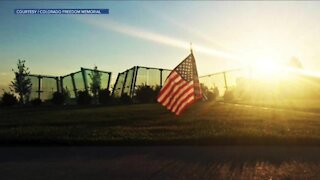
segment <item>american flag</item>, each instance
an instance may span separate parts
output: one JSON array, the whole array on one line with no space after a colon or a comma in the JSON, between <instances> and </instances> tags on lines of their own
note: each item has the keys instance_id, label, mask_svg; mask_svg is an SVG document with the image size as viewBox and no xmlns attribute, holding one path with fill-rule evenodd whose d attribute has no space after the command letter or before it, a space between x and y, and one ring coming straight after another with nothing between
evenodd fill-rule
<instances>
[{"instance_id":1,"label":"american flag","mask_svg":"<svg viewBox=\"0 0 320 180\"><path fill-rule=\"evenodd\" d=\"M195 60L192 51L191 54L186 58L170 73L165 82L158 96L157 101L167 108L167 109L171 111L177 115L179 115L195 102L203 97L202 96L196 65Z\"/></svg>"}]
</instances>

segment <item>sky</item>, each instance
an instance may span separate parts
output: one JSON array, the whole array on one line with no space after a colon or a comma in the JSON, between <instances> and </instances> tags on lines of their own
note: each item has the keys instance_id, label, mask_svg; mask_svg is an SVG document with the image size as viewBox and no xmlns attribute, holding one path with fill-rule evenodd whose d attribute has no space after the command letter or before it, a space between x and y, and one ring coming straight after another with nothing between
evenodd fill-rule
<instances>
[{"instance_id":1,"label":"sky","mask_svg":"<svg viewBox=\"0 0 320 180\"><path fill-rule=\"evenodd\" d=\"M298 57L306 70L320 71L320 10L320 2L314 1L225 1L155 1L92 1L33 1L29 2L17 1L0 1L0 89L8 86L13 77L12 68L15 68L18 59L24 59L32 74L63 75L80 70L80 67L92 68L96 65L100 70L111 71L114 80L118 73L137 65L172 69L182 61L190 52L190 41L196 60L199 74L203 75L245 66L256 61L273 61L283 64L287 62L293 57ZM107 8L111 12L107 15L15 15L13 10L20 8Z\"/></svg>"}]
</instances>

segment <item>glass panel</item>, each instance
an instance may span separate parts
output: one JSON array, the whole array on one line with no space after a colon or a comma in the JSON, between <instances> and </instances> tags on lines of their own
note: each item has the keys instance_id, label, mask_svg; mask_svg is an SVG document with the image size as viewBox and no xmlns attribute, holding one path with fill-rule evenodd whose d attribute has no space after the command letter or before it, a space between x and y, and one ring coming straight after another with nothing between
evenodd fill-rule
<instances>
[{"instance_id":1,"label":"glass panel","mask_svg":"<svg viewBox=\"0 0 320 180\"><path fill-rule=\"evenodd\" d=\"M58 88L61 92L60 87L61 84L60 81L62 81L63 86L63 90L67 92L71 98L75 98L75 94L71 74L60 79L58 83L59 89L57 86L57 82L55 77L44 77L40 76L41 78L41 82L40 86L41 96L40 96L42 100L46 100L51 99L54 92L58 91ZM79 91L84 91L85 89L85 83L83 77L82 71L80 71L73 74L73 75L75 82L76 90ZM31 79L32 87L30 97L30 99L33 99L38 98L38 89L39 85L38 78L39 80L38 75L30 75L29 78ZM109 74L108 72L104 72L98 71L101 75L101 87L102 89L106 89L109 85ZM87 79L87 85L89 89L90 87L91 79L89 75L94 70L85 70L85 74Z\"/></svg>"},{"instance_id":2,"label":"glass panel","mask_svg":"<svg viewBox=\"0 0 320 180\"><path fill-rule=\"evenodd\" d=\"M134 68L131 68L131 69L126 72L128 72L126 80L124 89L123 93L125 93L130 96L131 96L131 94L132 80L134 73Z\"/></svg>"},{"instance_id":3,"label":"glass panel","mask_svg":"<svg viewBox=\"0 0 320 180\"><path fill-rule=\"evenodd\" d=\"M167 78L171 72L172 71L167 70L163 70L162 73L162 85L164 85L164 83Z\"/></svg>"},{"instance_id":4,"label":"glass panel","mask_svg":"<svg viewBox=\"0 0 320 180\"><path fill-rule=\"evenodd\" d=\"M92 78L89 76L91 75L93 71L86 69L84 70L87 82L87 86L90 93L91 91Z\"/></svg>"},{"instance_id":5,"label":"glass panel","mask_svg":"<svg viewBox=\"0 0 320 180\"><path fill-rule=\"evenodd\" d=\"M226 77L228 89L232 90L235 97L237 98L242 97L245 90L246 88L247 90L247 83L249 76L249 71L245 70L234 70L236 71L232 71L226 72Z\"/></svg>"},{"instance_id":6,"label":"glass panel","mask_svg":"<svg viewBox=\"0 0 320 180\"><path fill-rule=\"evenodd\" d=\"M63 86L65 92L69 94L71 98L75 98L75 95L73 87L71 75L67 75L69 76L65 76L63 79L63 84L64 88Z\"/></svg>"},{"instance_id":7,"label":"glass panel","mask_svg":"<svg viewBox=\"0 0 320 180\"><path fill-rule=\"evenodd\" d=\"M135 85L134 89L135 88L136 89L140 86L146 85L150 86L154 88L157 86L160 86L160 69L148 68L143 67L140 67L136 68L132 68L118 75L118 83L117 81L114 87L114 96L116 97L120 97L126 73L128 73L123 92L129 95L129 96L134 95L134 91L132 95L131 93L131 89L134 82L132 81L132 77L134 76L136 72L134 71L138 70ZM162 78L163 83L171 71L169 70L163 70L162 77L163 75L163 80Z\"/></svg>"},{"instance_id":8,"label":"glass panel","mask_svg":"<svg viewBox=\"0 0 320 180\"><path fill-rule=\"evenodd\" d=\"M127 72L123 72L123 73L118 74L118 79L115 85L114 86L114 92L113 92L115 97L120 97L121 95L123 85L126 73Z\"/></svg>"},{"instance_id":9,"label":"glass panel","mask_svg":"<svg viewBox=\"0 0 320 180\"><path fill-rule=\"evenodd\" d=\"M220 73L218 74L206 76L203 76L199 78L200 83L201 83L207 87L209 91L213 91L215 87L217 87L219 91L219 95L222 96L224 94L225 90L225 86L223 73Z\"/></svg>"},{"instance_id":10,"label":"glass panel","mask_svg":"<svg viewBox=\"0 0 320 180\"><path fill-rule=\"evenodd\" d=\"M78 91L84 91L85 89L84 81L83 79L82 72L78 72L74 74L74 78L77 90Z\"/></svg>"},{"instance_id":11,"label":"glass panel","mask_svg":"<svg viewBox=\"0 0 320 180\"><path fill-rule=\"evenodd\" d=\"M57 86L56 79L54 78L47 78L43 77L42 80L41 86L42 90L41 88L42 93L41 94L41 99L43 100L47 100L52 98L53 93L57 91Z\"/></svg>"},{"instance_id":12,"label":"glass panel","mask_svg":"<svg viewBox=\"0 0 320 180\"><path fill-rule=\"evenodd\" d=\"M109 81L109 73L101 72L101 87L102 89L106 89L108 87Z\"/></svg>"},{"instance_id":13,"label":"glass panel","mask_svg":"<svg viewBox=\"0 0 320 180\"><path fill-rule=\"evenodd\" d=\"M147 75L148 71L147 73L148 70L145 68L139 67L138 70L136 81L136 87L144 85L148 85L148 80Z\"/></svg>"},{"instance_id":14,"label":"glass panel","mask_svg":"<svg viewBox=\"0 0 320 180\"><path fill-rule=\"evenodd\" d=\"M100 85L100 89L106 89L108 87L109 81L109 73L98 71L100 74L101 78ZM91 82L92 84L92 77L91 79L90 74L91 74L95 71L93 70L86 69L84 70L85 72L87 82L87 86L89 89L90 92Z\"/></svg>"},{"instance_id":15,"label":"glass panel","mask_svg":"<svg viewBox=\"0 0 320 180\"><path fill-rule=\"evenodd\" d=\"M148 69L147 74L147 85L152 86L150 87L155 88L156 86L160 86L160 70L158 69Z\"/></svg>"},{"instance_id":16,"label":"glass panel","mask_svg":"<svg viewBox=\"0 0 320 180\"><path fill-rule=\"evenodd\" d=\"M34 76L29 76L30 79L32 84L30 97L29 101L30 100L38 98L38 89L39 85L38 81L38 77Z\"/></svg>"},{"instance_id":17,"label":"glass panel","mask_svg":"<svg viewBox=\"0 0 320 180\"><path fill-rule=\"evenodd\" d=\"M241 79L248 78L249 76L249 72L244 70L234 70L236 71L232 71L226 72L226 76L228 87L234 87L237 85L237 81L238 83Z\"/></svg>"}]
</instances>

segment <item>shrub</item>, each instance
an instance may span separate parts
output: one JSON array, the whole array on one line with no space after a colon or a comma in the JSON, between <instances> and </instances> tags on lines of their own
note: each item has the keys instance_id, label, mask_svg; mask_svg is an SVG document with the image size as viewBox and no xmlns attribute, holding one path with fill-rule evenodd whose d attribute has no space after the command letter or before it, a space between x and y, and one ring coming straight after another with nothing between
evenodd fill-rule
<instances>
[{"instance_id":1,"label":"shrub","mask_svg":"<svg viewBox=\"0 0 320 180\"><path fill-rule=\"evenodd\" d=\"M99 103L104 104L108 104L112 103L112 99L110 95L110 91L107 89L101 89L100 91L99 89L98 95Z\"/></svg>"},{"instance_id":2,"label":"shrub","mask_svg":"<svg viewBox=\"0 0 320 180\"><path fill-rule=\"evenodd\" d=\"M157 87L153 88L149 86L144 85L139 87L138 88L136 91L136 99L141 103L147 103L156 102L156 99L161 88L159 87L161 86L155 86Z\"/></svg>"},{"instance_id":3,"label":"shrub","mask_svg":"<svg viewBox=\"0 0 320 180\"><path fill-rule=\"evenodd\" d=\"M1 104L5 106L12 106L18 103L18 101L14 94L6 92L5 92L2 97L2 101Z\"/></svg>"},{"instance_id":4,"label":"shrub","mask_svg":"<svg viewBox=\"0 0 320 180\"><path fill-rule=\"evenodd\" d=\"M206 95L208 101L215 101L217 96L216 95L216 94L210 91L207 91L207 93L206 91L204 95Z\"/></svg>"},{"instance_id":5,"label":"shrub","mask_svg":"<svg viewBox=\"0 0 320 180\"><path fill-rule=\"evenodd\" d=\"M125 104L132 104L133 102L131 98L131 97L126 94L123 94L120 98L120 103Z\"/></svg>"},{"instance_id":6,"label":"shrub","mask_svg":"<svg viewBox=\"0 0 320 180\"><path fill-rule=\"evenodd\" d=\"M59 92L55 92L54 91L53 96L51 100L52 104L57 105L63 105L65 102L66 98L66 94Z\"/></svg>"},{"instance_id":7,"label":"shrub","mask_svg":"<svg viewBox=\"0 0 320 180\"><path fill-rule=\"evenodd\" d=\"M157 102L157 98L159 94L162 87L161 87L157 85L154 89L154 101Z\"/></svg>"},{"instance_id":8,"label":"shrub","mask_svg":"<svg viewBox=\"0 0 320 180\"><path fill-rule=\"evenodd\" d=\"M86 105L91 104L92 96L87 92L89 91L80 91L78 92L77 103L79 105Z\"/></svg>"},{"instance_id":9,"label":"shrub","mask_svg":"<svg viewBox=\"0 0 320 180\"><path fill-rule=\"evenodd\" d=\"M213 90L214 91L209 91L209 89L206 93L206 94L208 101L213 101L217 100L217 99L219 96L219 91L216 86Z\"/></svg>"},{"instance_id":10,"label":"shrub","mask_svg":"<svg viewBox=\"0 0 320 180\"><path fill-rule=\"evenodd\" d=\"M39 98L37 98L30 101L30 103L34 106L40 106L42 104L42 100Z\"/></svg>"},{"instance_id":11,"label":"shrub","mask_svg":"<svg viewBox=\"0 0 320 180\"><path fill-rule=\"evenodd\" d=\"M224 97L224 101L232 101L234 99L234 95L233 91L229 90L226 90L223 97Z\"/></svg>"},{"instance_id":12,"label":"shrub","mask_svg":"<svg viewBox=\"0 0 320 180\"><path fill-rule=\"evenodd\" d=\"M209 88L202 83L200 84L203 96L203 99L209 101L214 101L218 98L216 97L219 97L219 91L218 86L217 88L214 84L214 88L210 90L209 89Z\"/></svg>"}]
</instances>

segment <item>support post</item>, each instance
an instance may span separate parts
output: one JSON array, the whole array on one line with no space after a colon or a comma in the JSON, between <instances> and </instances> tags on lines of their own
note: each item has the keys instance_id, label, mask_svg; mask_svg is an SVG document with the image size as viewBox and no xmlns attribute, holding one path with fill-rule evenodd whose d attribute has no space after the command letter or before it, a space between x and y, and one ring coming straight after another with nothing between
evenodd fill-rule
<instances>
[{"instance_id":1,"label":"support post","mask_svg":"<svg viewBox=\"0 0 320 180\"><path fill-rule=\"evenodd\" d=\"M160 88L162 88L162 84L163 76L162 78L163 73L163 69L159 69L160 71Z\"/></svg>"},{"instance_id":2,"label":"support post","mask_svg":"<svg viewBox=\"0 0 320 180\"><path fill-rule=\"evenodd\" d=\"M146 81L145 86L149 86L149 68L146 68L147 73L146 74Z\"/></svg>"},{"instance_id":3,"label":"support post","mask_svg":"<svg viewBox=\"0 0 320 180\"><path fill-rule=\"evenodd\" d=\"M124 91L127 78L128 74L128 71L130 70L125 71L126 74L125 77L122 87L121 92L121 97L123 95Z\"/></svg>"},{"instance_id":4,"label":"support post","mask_svg":"<svg viewBox=\"0 0 320 180\"><path fill-rule=\"evenodd\" d=\"M77 96L77 90L75 81L73 72L71 75L72 80L73 88L75 95L76 98Z\"/></svg>"},{"instance_id":5,"label":"support post","mask_svg":"<svg viewBox=\"0 0 320 180\"><path fill-rule=\"evenodd\" d=\"M87 92L88 92L89 88L88 90L88 84L87 81L88 83L87 78L85 71L85 69L83 68L81 68L82 78L83 76L84 87Z\"/></svg>"},{"instance_id":6,"label":"support post","mask_svg":"<svg viewBox=\"0 0 320 180\"><path fill-rule=\"evenodd\" d=\"M41 99L41 87L42 77L40 76L38 76L38 98Z\"/></svg>"},{"instance_id":7,"label":"support post","mask_svg":"<svg viewBox=\"0 0 320 180\"><path fill-rule=\"evenodd\" d=\"M109 91L110 86L111 76L112 75L110 71L108 74L108 79L107 90Z\"/></svg>"},{"instance_id":8,"label":"support post","mask_svg":"<svg viewBox=\"0 0 320 180\"><path fill-rule=\"evenodd\" d=\"M140 66L136 66L135 68L133 77L134 77L132 82L132 86L130 94L131 97L133 97L135 92L136 83L139 67Z\"/></svg>"},{"instance_id":9,"label":"support post","mask_svg":"<svg viewBox=\"0 0 320 180\"><path fill-rule=\"evenodd\" d=\"M228 86L227 81L226 72L223 72L224 80L226 91L228 90Z\"/></svg>"},{"instance_id":10,"label":"support post","mask_svg":"<svg viewBox=\"0 0 320 180\"><path fill-rule=\"evenodd\" d=\"M54 78L56 79L56 91L59 92L60 92L59 83L59 78L58 77Z\"/></svg>"},{"instance_id":11,"label":"support post","mask_svg":"<svg viewBox=\"0 0 320 180\"><path fill-rule=\"evenodd\" d=\"M114 85L113 86L112 93L112 97L114 97L114 92L115 94L116 87L119 82L118 83L119 77L121 73L118 73L118 75Z\"/></svg>"},{"instance_id":12,"label":"support post","mask_svg":"<svg viewBox=\"0 0 320 180\"><path fill-rule=\"evenodd\" d=\"M62 93L64 93L64 88L63 81L64 77L60 76L60 88Z\"/></svg>"},{"instance_id":13,"label":"support post","mask_svg":"<svg viewBox=\"0 0 320 180\"><path fill-rule=\"evenodd\" d=\"M132 92L133 85L135 73L136 66L135 66L129 70L131 71L132 69L132 73L131 84L129 85L130 89L129 87L129 92L128 92L130 97L132 98L133 97Z\"/></svg>"}]
</instances>

